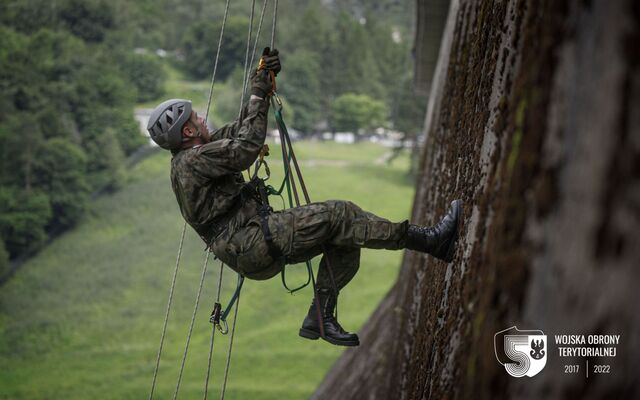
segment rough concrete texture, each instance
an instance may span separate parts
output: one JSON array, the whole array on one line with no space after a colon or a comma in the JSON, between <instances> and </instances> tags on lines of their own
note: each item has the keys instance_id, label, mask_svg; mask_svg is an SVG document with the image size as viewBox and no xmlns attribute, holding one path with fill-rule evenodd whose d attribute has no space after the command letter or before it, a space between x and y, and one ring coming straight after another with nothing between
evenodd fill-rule
<instances>
[{"instance_id":1,"label":"rough concrete texture","mask_svg":"<svg viewBox=\"0 0 640 400\"><path fill-rule=\"evenodd\" d=\"M417 253L407 251L397 282L360 333L362 346L345 352L314 394L315 399L563 398L640 398L635 361L640 358L640 296L636 286L640 283L640 50L640 3L633 0L549 0L453 1L439 62L432 90L426 125L427 137L413 210L413 222L432 225L443 213L450 200L461 197L465 203L463 231L456 258L448 265ZM608 361L613 373L599 376L564 375L561 366L567 362L551 352L545 370L533 378L511 379L494 357L493 333L513 325L523 329L543 329L553 347L553 334L622 334L617 357Z\"/></svg>"}]
</instances>

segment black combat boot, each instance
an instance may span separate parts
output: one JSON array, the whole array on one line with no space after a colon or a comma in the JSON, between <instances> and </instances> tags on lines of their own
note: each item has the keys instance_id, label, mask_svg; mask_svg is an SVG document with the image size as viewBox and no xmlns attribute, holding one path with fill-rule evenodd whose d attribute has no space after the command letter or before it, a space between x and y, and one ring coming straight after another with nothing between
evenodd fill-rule
<instances>
[{"instance_id":1,"label":"black combat boot","mask_svg":"<svg viewBox=\"0 0 640 400\"><path fill-rule=\"evenodd\" d=\"M454 200L444 218L436 225L432 227L428 227L413 225L409 225L406 246L407 249L414 250L427 253L437 258L448 262L452 261L458 236L458 229L459 223L462 213L462 200Z\"/></svg>"},{"instance_id":2,"label":"black combat boot","mask_svg":"<svg viewBox=\"0 0 640 400\"><path fill-rule=\"evenodd\" d=\"M318 289L318 298L320 305L323 323L324 333L323 339L332 344L342 346L359 346L359 339L357 334L346 332L338 322L334 315L334 311L336 303L336 298L331 289ZM320 324L319 324L316 305L314 300L311 305L306 317L299 332L300 336L308 339L315 340L321 337Z\"/></svg>"}]
</instances>

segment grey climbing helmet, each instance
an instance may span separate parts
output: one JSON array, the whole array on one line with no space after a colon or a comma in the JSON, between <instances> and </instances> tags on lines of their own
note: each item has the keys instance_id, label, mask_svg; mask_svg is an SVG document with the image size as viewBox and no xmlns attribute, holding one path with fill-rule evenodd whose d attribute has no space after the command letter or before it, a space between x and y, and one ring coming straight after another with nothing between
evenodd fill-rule
<instances>
[{"instance_id":1,"label":"grey climbing helmet","mask_svg":"<svg viewBox=\"0 0 640 400\"><path fill-rule=\"evenodd\" d=\"M182 144L182 135L181 131L184 124L190 118L192 110L192 105L191 101L182 99L170 99L157 106L152 112L148 122L147 129L153 141L161 147L168 150L175 150L180 148Z\"/></svg>"}]
</instances>

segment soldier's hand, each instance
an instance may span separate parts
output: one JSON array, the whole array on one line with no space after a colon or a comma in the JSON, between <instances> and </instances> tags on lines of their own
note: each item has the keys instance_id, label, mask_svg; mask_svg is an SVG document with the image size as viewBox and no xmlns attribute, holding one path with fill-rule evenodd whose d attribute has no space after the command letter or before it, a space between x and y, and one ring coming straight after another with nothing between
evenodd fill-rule
<instances>
[{"instance_id":1,"label":"soldier's hand","mask_svg":"<svg viewBox=\"0 0 640 400\"><path fill-rule=\"evenodd\" d=\"M261 70L254 71L254 72L251 78L251 94L259 97L264 99L272 92L273 86L269 72L265 69Z\"/></svg>"},{"instance_id":2,"label":"soldier's hand","mask_svg":"<svg viewBox=\"0 0 640 400\"><path fill-rule=\"evenodd\" d=\"M265 64L265 69L273 71L276 76L277 76L281 69L281 65L279 57L279 53L277 49L273 49L271 50L267 47L264 52L268 54L263 55L263 59Z\"/></svg>"}]
</instances>

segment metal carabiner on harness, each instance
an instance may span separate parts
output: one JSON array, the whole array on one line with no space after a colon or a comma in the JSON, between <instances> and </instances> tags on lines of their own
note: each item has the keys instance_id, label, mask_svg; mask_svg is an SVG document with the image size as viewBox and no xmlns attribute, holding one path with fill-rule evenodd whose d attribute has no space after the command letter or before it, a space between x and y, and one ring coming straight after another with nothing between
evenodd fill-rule
<instances>
[{"instance_id":1,"label":"metal carabiner on harness","mask_svg":"<svg viewBox=\"0 0 640 400\"><path fill-rule=\"evenodd\" d=\"M214 303L214 308L211 314L210 321L223 335L227 334L229 330L228 325L225 319L221 319L222 310L219 302ZM224 329L220 323L221 320L224 324Z\"/></svg>"}]
</instances>

